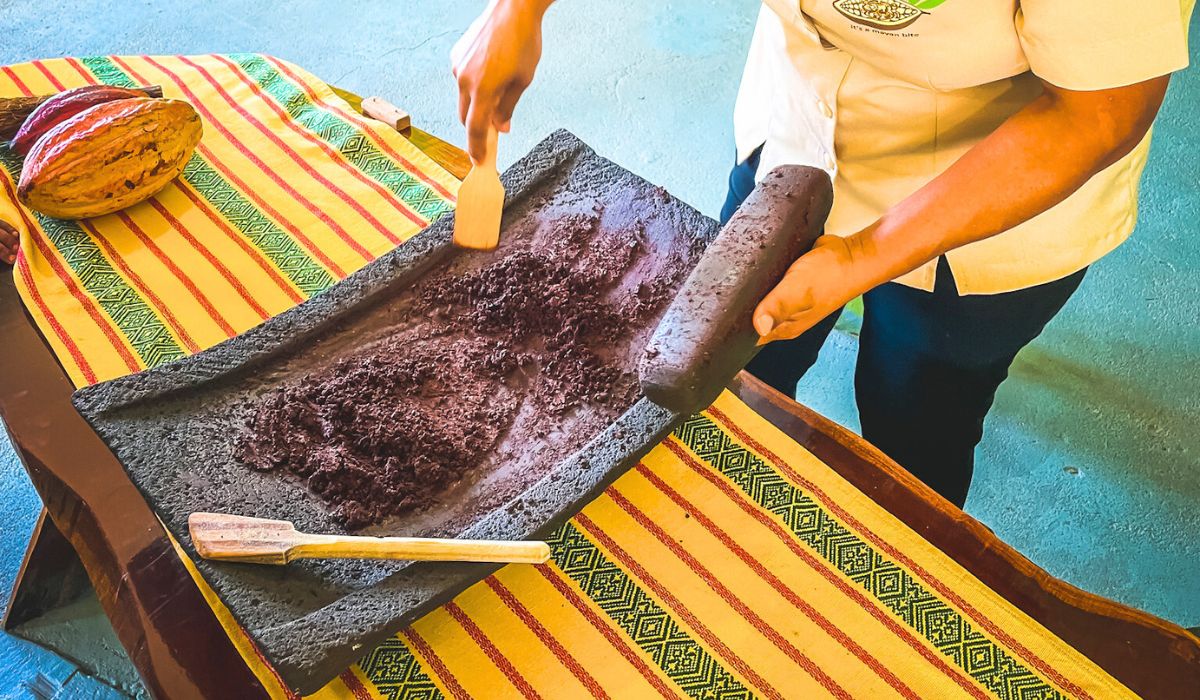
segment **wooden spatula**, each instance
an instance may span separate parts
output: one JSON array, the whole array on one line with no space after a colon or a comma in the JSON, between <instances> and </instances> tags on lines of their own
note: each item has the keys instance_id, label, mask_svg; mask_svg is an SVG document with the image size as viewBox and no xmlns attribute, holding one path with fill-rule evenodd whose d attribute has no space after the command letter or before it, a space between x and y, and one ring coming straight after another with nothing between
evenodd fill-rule
<instances>
[{"instance_id":1,"label":"wooden spatula","mask_svg":"<svg viewBox=\"0 0 1200 700\"><path fill-rule=\"evenodd\" d=\"M543 563L550 558L550 548L545 542L438 539L397 537L363 537L309 534L298 532L292 522L214 513L198 512L190 514L188 521L192 541L202 558L279 565L301 558L361 558L407 560L518 563Z\"/></svg>"},{"instance_id":2,"label":"wooden spatula","mask_svg":"<svg viewBox=\"0 0 1200 700\"><path fill-rule=\"evenodd\" d=\"M505 191L500 181L496 165L498 132L492 126L487 134L485 156L480 162L474 163L472 168L460 186L457 199L453 242L460 247L481 250L491 250L498 246L501 216Z\"/></svg>"}]
</instances>

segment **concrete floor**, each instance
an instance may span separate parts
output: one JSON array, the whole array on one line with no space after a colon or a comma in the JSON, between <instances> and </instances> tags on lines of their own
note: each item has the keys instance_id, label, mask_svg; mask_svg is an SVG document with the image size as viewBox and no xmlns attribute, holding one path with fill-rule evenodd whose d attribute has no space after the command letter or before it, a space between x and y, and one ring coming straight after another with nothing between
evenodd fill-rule
<instances>
[{"instance_id":1,"label":"concrete floor","mask_svg":"<svg viewBox=\"0 0 1200 700\"><path fill-rule=\"evenodd\" d=\"M1200 352L1200 249L1195 243L1200 212L1200 70L1176 76L1158 124L1152 161L1144 180L1141 223L1132 240L1093 268L1081 290L1044 335L1020 356L990 418L968 510L1034 561L1072 583L1189 626L1200 624L1200 405L1197 363ZM713 215L719 208L732 155L730 113L757 1L753 0L657 0L639 3L564 2L549 14L543 67L517 115L516 132L501 143L501 164L512 161L555 127L568 127L596 149ZM299 0L285 4L256 0L162 3L91 0L0 0L1 63L62 55L265 51L299 63L327 80L364 94L379 93L408 108L422 127L462 143L447 56L450 46L484 2L356 2L351 12L345 4ZM79 666L131 691L129 668L112 649L113 638L92 601L86 600L37 629L41 639L68 649L79 665L0 634L0 697L30 697L27 684L38 676L68 689L62 697L103 697L116 693L79 671ZM38 503L6 443L0 449L0 597L7 593ZM799 398L846 425L856 426L850 383L856 341L852 321L831 339Z\"/></svg>"}]
</instances>

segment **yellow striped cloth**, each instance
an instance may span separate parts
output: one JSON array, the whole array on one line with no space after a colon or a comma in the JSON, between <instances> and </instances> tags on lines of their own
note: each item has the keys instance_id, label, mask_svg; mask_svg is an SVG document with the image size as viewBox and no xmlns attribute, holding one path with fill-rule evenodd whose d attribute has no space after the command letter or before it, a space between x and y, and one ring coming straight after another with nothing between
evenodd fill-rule
<instances>
[{"instance_id":1,"label":"yellow striped cloth","mask_svg":"<svg viewBox=\"0 0 1200 700\"><path fill-rule=\"evenodd\" d=\"M150 200L119 213L80 222L60 221L19 209L13 195L21 159L7 149L0 149L0 160L6 172L0 216L21 228L23 253L16 267L17 285L34 318L78 385L106 380L176 359L227 339L308 298L408 238L452 206L458 182L399 134L354 112L323 83L293 65L260 55L191 57L112 57L50 60L5 67L0 73L0 96L48 93L97 82L127 86L161 84L166 96L189 100L201 114L205 136L182 176Z\"/></svg>"},{"instance_id":2,"label":"yellow striped cloth","mask_svg":"<svg viewBox=\"0 0 1200 700\"><path fill-rule=\"evenodd\" d=\"M689 421L549 539L554 559L544 566L507 566L365 656L311 698L752 698L1108 698L1133 697L1126 688L987 587L728 393ZM21 228L23 252L16 269L22 298L79 386L152 366L214 344L321 290L410 235L451 205L456 182L398 135L359 118L322 83L295 66L262 55L61 59L5 67L0 73L0 95L37 94L90 82L157 85L196 104L205 118L206 138L181 179L153 200L119 215L70 224L37 217L13 201L14 176L20 162L0 147L7 171L0 215ZM273 697L293 698L222 605L180 550L181 556L245 660Z\"/></svg>"}]
</instances>

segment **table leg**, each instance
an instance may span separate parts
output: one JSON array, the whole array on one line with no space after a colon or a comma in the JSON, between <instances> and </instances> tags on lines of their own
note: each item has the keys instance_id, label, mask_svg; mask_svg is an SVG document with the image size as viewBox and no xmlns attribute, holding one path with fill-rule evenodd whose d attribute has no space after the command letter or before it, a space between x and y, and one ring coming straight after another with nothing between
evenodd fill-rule
<instances>
[{"instance_id":1,"label":"table leg","mask_svg":"<svg viewBox=\"0 0 1200 700\"><path fill-rule=\"evenodd\" d=\"M86 571L71 545L58 529L44 507L39 515L23 560L17 575L0 628L7 631L77 599L92 587Z\"/></svg>"}]
</instances>

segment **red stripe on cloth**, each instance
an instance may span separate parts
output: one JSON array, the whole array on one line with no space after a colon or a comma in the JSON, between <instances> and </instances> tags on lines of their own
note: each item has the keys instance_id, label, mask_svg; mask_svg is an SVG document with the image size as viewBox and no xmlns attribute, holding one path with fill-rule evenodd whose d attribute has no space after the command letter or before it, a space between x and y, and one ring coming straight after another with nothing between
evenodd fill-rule
<instances>
[{"instance_id":1,"label":"red stripe on cloth","mask_svg":"<svg viewBox=\"0 0 1200 700\"><path fill-rule=\"evenodd\" d=\"M594 698L610 698L597 681L579 662L532 614L525 605L513 595L511 591L493 576L486 577L485 582L502 601L538 638L554 655L581 683Z\"/></svg>"},{"instance_id":2,"label":"red stripe on cloth","mask_svg":"<svg viewBox=\"0 0 1200 700\"><path fill-rule=\"evenodd\" d=\"M811 659L783 636L718 579L716 575L677 542L663 529L625 497L614 484L604 493L620 507L620 508L686 565L745 620L822 686L838 697L849 700L851 696L830 676ZM826 620L823 629L833 637L835 627Z\"/></svg>"},{"instance_id":3,"label":"red stripe on cloth","mask_svg":"<svg viewBox=\"0 0 1200 700\"><path fill-rule=\"evenodd\" d=\"M282 151L299 167L327 189L336 195L393 244L399 244L401 240L349 193L318 172L299 153L244 107L242 103L232 97L223 85L206 69L185 57L180 57L181 61L198 71L226 102L232 108ZM419 216L402 206L397 206L396 199L391 193L342 160L339 155L317 137L295 126L287 115L267 96L262 98L265 104L278 114L283 113L283 124L319 147L337 164L343 167L350 174L382 191L388 201L417 226L422 227L426 224ZM248 83L254 93L263 96L257 85L239 70L235 73L243 83Z\"/></svg>"},{"instance_id":4,"label":"red stripe on cloth","mask_svg":"<svg viewBox=\"0 0 1200 700\"><path fill-rule=\"evenodd\" d=\"M71 66L88 82L93 84L97 81L76 57L66 57L67 63Z\"/></svg>"},{"instance_id":5,"label":"red stripe on cloth","mask_svg":"<svg viewBox=\"0 0 1200 700\"><path fill-rule=\"evenodd\" d=\"M231 337L237 334L233 328L217 310L210 300L199 288L189 276L185 274L145 232L123 211L118 211L116 216L138 239L171 273L188 291L206 311L210 317L227 336Z\"/></svg>"},{"instance_id":6,"label":"red stripe on cloth","mask_svg":"<svg viewBox=\"0 0 1200 700\"><path fill-rule=\"evenodd\" d=\"M182 179L178 178L171 182L181 192L224 233L265 272L294 303L301 303L305 298L297 291L288 282L262 253L259 249L249 244L242 235L227 222L219 213L197 194Z\"/></svg>"},{"instance_id":7,"label":"red stripe on cloth","mask_svg":"<svg viewBox=\"0 0 1200 700\"><path fill-rule=\"evenodd\" d=\"M234 62L223 56L213 54L214 59L231 69L241 82L247 86L264 101L290 130L320 148L332 161L357 180L377 192L398 212L420 227L424 227L428 223L401 199L380 183L364 174L316 134L295 122L291 116L280 105ZM362 205L351 197L347 202L365 217L383 227ZM286 145L271 131L270 136L282 147ZM381 232L386 236L394 236L385 225ZM209 75L206 70L184 59L207 76ZM289 152L293 154L293 159L303 159L288 146ZM218 86L219 90L225 95L224 86ZM255 119L260 126L260 130L267 128ZM214 80L210 76L210 84Z\"/></svg>"},{"instance_id":8,"label":"red stripe on cloth","mask_svg":"<svg viewBox=\"0 0 1200 700\"><path fill-rule=\"evenodd\" d=\"M34 60L32 63L50 82L58 91L62 91L66 89L62 82L58 80L58 78L45 66L41 60Z\"/></svg>"},{"instance_id":9,"label":"red stripe on cloth","mask_svg":"<svg viewBox=\"0 0 1200 700\"><path fill-rule=\"evenodd\" d=\"M979 700L987 700L990 696L956 668L947 663L944 657L925 646L910 629L900 624L885 611L872 603L864 593L844 580L796 541L795 536L770 515L760 510L721 476L704 466L672 438L663 441L667 448L695 472L716 487L736 505L771 531L795 555L859 605L926 660L956 682L959 686Z\"/></svg>"},{"instance_id":10,"label":"red stripe on cloth","mask_svg":"<svg viewBox=\"0 0 1200 700\"><path fill-rule=\"evenodd\" d=\"M6 76L13 81L14 85L21 91L24 96L32 96L33 94L26 84L21 80L10 66L6 65L0 67L0 71L3 71Z\"/></svg>"},{"instance_id":11,"label":"red stripe on cloth","mask_svg":"<svg viewBox=\"0 0 1200 700\"><path fill-rule=\"evenodd\" d=\"M347 274L343 268L335 263L324 251L297 226L279 212L257 193L228 166L216 156L212 150L201 144L198 149L202 156L244 195L253 202L255 206L282 225L291 236L305 247L307 251L340 280ZM274 180L277 176L273 174L267 174Z\"/></svg>"},{"instance_id":12,"label":"red stripe on cloth","mask_svg":"<svg viewBox=\"0 0 1200 700\"><path fill-rule=\"evenodd\" d=\"M751 665L737 655L715 634L708 628L667 588L645 570L636 559L631 556L584 514L580 513L575 516L574 521L608 551L625 568L649 587L653 592L697 633L710 647L727 660L748 680L769 697L782 700L783 695L758 674ZM837 697L846 697L843 692Z\"/></svg>"},{"instance_id":13,"label":"red stripe on cloth","mask_svg":"<svg viewBox=\"0 0 1200 700\"><path fill-rule=\"evenodd\" d=\"M257 207L272 217L296 239L306 246L313 255L332 272L341 277L345 276L344 271L330 260L312 241L302 234L297 226L285 218L251 190L222 163L221 163L202 142L197 149L205 159L227 179L234 183L242 193L252 199ZM260 264L297 304L304 298L294 291L291 287L262 256L261 252L251 247L221 219L208 203L196 196L181 184L183 178L177 178L171 182L182 191L198 207L225 232L232 238ZM111 57L113 61L119 65L137 81L145 83L145 78L115 57ZM97 82L76 59L67 59L91 84Z\"/></svg>"},{"instance_id":14,"label":"red stripe on cloth","mask_svg":"<svg viewBox=\"0 0 1200 700\"><path fill-rule=\"evenodd\" d=\"M129 349L122 337L104 316L94 298L80 287L57 258L50 244L39 235L32 235L31 237L40 253L49 263L57 275L64 283L73 297L80 303L109 340L131 372L141 371L141 364Z\"/></svg>"},{"instance_id":15,"label":"red stripe on cloth","mask_svg":"<svg viewBox=\"0 0 1200 700\"><path fill-rule=\"evenodd\" d=\"M404 168L450 202L456 202L456 197L438 181L416 166L384 139L379 138L373 131L381 123L355 112L352 108L348 110L337 104L324 99L302 78L289 68L286 63L273 57L264 55L263 58L305 91L311 100L324 106L329 110L336 113L344 119L363 127L364 131L373 142L395 160L401 163Z\"/></svg>"},{"instance_id":16,"label":"red stripe on cloth","mask_svg":"<svg viewBox=\"0 0 1200 700\"><path fill-rule=\"evenodd\" d=\"M37 288L23 251L18 250L15 268L21 276L32 299L51 328L89 384L96 383L97 377L72 337L68 334L48 307ZM38 236L36 225L23 208L18 204L18 212L31 238L36 240ZM8 178L3 177L6 193L16 203L16 197ZM102 330L111 332L106 323L97 321ZM75 288L71 287L72 295L83 303L75 293ZM109 336L116 343L115 337Z\"/></svg>"},{"instance_id":17,"label":"red stripe on cloth","mask_svg":"<svg viewBox=\"0 0 1200 700\"><path fill-rule=\"evenodd\" d=\"M764 457L792 480L815 495L840 519L863 534L874 544L918 575L943 596L966 613L982 627L1028 662L1063 688L1085 700L1090 700L1091 696L1082 688L1067 679L980 612L955 592L914 561L877 535L839 505L814 483L805 478L788 464L736 425L720 410L710 406L706 411L742 441Z\"/></svg>"},{"instance_id":18,"label":"red stripe on cloth","mask_svg":"<svg viewBox=\"0 0 1200 700\"><path fill-rule=\"evenodd\" d=\"M762 579L774 588L777 592L867 666L879 677L904 697L914 700L919 697L916 693L878 660L801 597L739 544L725 531L672 487L639 462L635 469L657 489L677 506L701 525Z\"/></svg>"},{"instance_id":19,"label":"red stripe on cloth","mask_svg":"<svg viewBox=\"0 0 1200 700\"><path fill-rule=\"evenodd\" d=\"M18 210L36 248L52 269L74 299L79 303L109 341L131 372L138 372L142 367L118 332L105 317L96 300L84 291L59 259L53 246L49 241L44 239L42 232L23 207L18 206ZM15 189L7 176L2 176L2 180L7 194L13 202L17 201ZM46 318L53 324L59 323L47 313Z\"/></svg>"},{"instance_id":20,"label":"red stripe on cloth","mask_svg":"<svg viewBox=\"0 0 1200 700\"><path fill-rule=\"evenodd\" d=\"M167 75L188 98L196 109L204 116L208 123L219 132L246 158L253 163L270 179L296 201L327 226L344 242L368 262L374 257L352 236L327 214L288 184L281 175L271 168L246 145L232 134L198 98L195 94L178 75L167 69L150 57L141 57ZM145 80L118 58L111 59L139 81ZM248 195L248 191L242 190Z\"/></svg>"},{"instance_id":21,"label":"red stripe on cloth","mask_svg":"<svg viewBox=\"0 0 1200 700\"><path fill-rule=\"evenodd\" d=\"M74 363L80 370L88 384L93 384L97 382L97 377L77 345L53 315L38 291L24 255L20 253L15 266L23 280L32 300L59 340L66 348Z\"/></svg>"},{"instance_id":22,"label":"red stripe on cloth","mask_svg":"<svg viewBox=\"0 0 1200 700\"><path fill-rule=\"evenodd\" d=\"M372 700L372 696L367 689L359 680L352 670L347 669L338 676L348 689L357 700Z\"/></svg>"},{"instance_id":23,"label":"red stripe on cloth","mask_svg":"<svg viewBox=\"0 0 1200 700\"><path fill-rule=\"evenodd\" d=\"M554 573L549 564L536 564L535 568L564 598L568 600L619 653L631 663L648 682L665 698L679 698L679 694L674 692L653 670L645 660L644 656L588 606L581 595Z\"/></svg>"},{"instance_id":24,"label":"red stripe on cloth","mask_svg":"<svg viewBox=\"0 0 1200 700\"><path fill-rule=\"evenodd\" d=\"M185 227L154 197L149 200L152 207L172 225L188 242L195 249L229 282L255 312L265 321L270 315L249 295L248 291L216 257L193 236L189 230ZM71 57L65 60L89 83L96 84L96 79L75 58ZM239 236L230 236L237 242L243 245L243 250L249 253L251 250ZM173 184L183 189L177 178L172 180ZM203 209L207 210L209 207L198 204ZM231 330L229 336L237 334Z\"/></svg>"},{"instance_id":25,"label":"red stripe on cloth","mask_svg":"<svg viewBox=\"0 0 1200 700\"><path fill-rule=\"evenodd\" d=\"M470 696L461 685L428 643L413 629L410 628L399 633L407 643L423 656L437 677L441 679L448 692L457 700L470 700Z\"/></svg>"},{"instance_id":26,"label":"red stripe on cloth","mask_svg":"<svg viewBox=\"0 0 1200 700\"><path fill-rule=\"evenodd\" d=\"M452 601L445 604L444 608L447 612L467 633L475 642L490 660L498 667L521 694L527 698L537 698L541 697L506 657L499 650L484 633L457 604Z\"/></svg>"},{"instance_id":27,"label":"red stripe on cloth","mask_svg":"<svg viewBox=\"0 0 1200 700\"><path fill-rule=\"evenodd\" d=\"M270 315L253 297L239 279L205 246L156 198L150 198L149 202L152 207L228 282L247 304L262 320L266 320Z\"/></svg>"},{"instance_id":28,"label":"red stripe on cloth","mask_svg":"<svg viewBox=\"0 0 1200 700\"><path fill-rule=\"evenodd\" d=\"M175 332L185 347L192 353L199 351L199 347L187 332L160 297L129 266L118 253L115 248L96 228L90 221L80 221L81 225L87 230L117 268L159 312L165 321Z\"/></svg>"}]
</instances>

